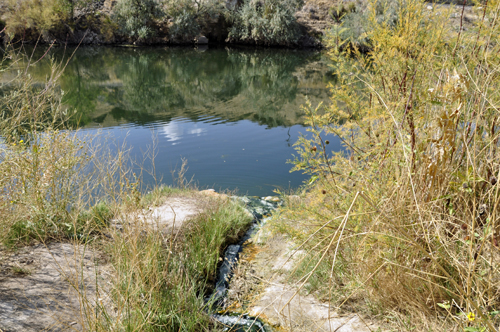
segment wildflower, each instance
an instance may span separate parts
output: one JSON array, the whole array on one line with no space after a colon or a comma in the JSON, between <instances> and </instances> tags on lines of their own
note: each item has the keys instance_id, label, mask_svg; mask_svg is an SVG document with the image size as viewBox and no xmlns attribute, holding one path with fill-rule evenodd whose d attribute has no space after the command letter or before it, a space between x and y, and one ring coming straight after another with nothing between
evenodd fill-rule
<instances>
[{"instance_id":1,"label":"wildflower","mask_svg":"<svg viewBox=\"0 0 500 332\"><path fill-rule=\"evenodd\" d=\"M472 322L473 321L475 320L475 314L471 312L470 311L467 315L468 320Z\"/></svg>"},{"instance_id":2,"label":"wildflower","mask_svg":"<svg viewBox=\"0 0 500 332\"><path fill-rule=\"evenodd\" d=\"M21 144L25 143L23 142L25 141L21 139L19 142Z\"/></svg>"}]
</instances>

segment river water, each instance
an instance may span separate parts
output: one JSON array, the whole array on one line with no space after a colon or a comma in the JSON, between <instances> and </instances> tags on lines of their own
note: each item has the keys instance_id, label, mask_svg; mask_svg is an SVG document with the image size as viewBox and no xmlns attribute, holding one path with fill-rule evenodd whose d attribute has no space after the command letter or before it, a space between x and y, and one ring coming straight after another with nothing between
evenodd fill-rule
<instances>
[{"instance_id":1,"label":"river water","mask_svg":"<svg viewBox=\"0 0 500 332\"><path fill-rule=\"evenodd\" d=\"M212 48L204 49L182 48L166 48L80 47L70 59L73 49L54 48L45 57L29 69L35 80L43 80L50 72L50 60L57 62L69 60L59 82L64 94L63 101L68 108L76 110L78 122L83 132L94 133L98 130L110 135L118 142L125 140L132 148L132 154L139 159L145 150L155 142L157 151L156 166L157 176L166 184L172 184L171 170L180 167L182 157L188 161L187 178L193 177L200 188L229 189L241 194L262 196L271 195L274 188L297 188L306 178L298 172L288 173L292 166L286 161L293 158L293 145L301 133L307 135L301 106L308 96L313 105L329 102L327 84L333 80L326 55L314 51ZM332 151L341 149L339 141L330 137ZM35 52L35 59L45 53L40 49ZM152 178L146 178L146 182L152 182Z\"/></svg>"}]
</instances>

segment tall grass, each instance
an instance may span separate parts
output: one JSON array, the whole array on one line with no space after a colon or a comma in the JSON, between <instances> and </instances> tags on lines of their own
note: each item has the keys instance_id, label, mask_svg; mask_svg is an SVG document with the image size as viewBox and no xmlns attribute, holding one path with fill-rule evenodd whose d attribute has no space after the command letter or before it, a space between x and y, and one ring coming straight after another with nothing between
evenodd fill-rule
<instances>
[{"instance_id":1,"label":"tall grass","mask_svg":"<svg viewBox=\"0 0 500 332\"><path fill-rule=\"evenodd\" d=\"M333 35L330 53L339 83L331 86L332 102L326 107L305 106L314 139L301 138L297 144L298 155L294 167L312 175L305 203L290 202L290 207L282 212L283 220L276 226L303 242L310 255L309 265L299 287L310 287L318 273L325 283L312 288L331 301L331 308L369 308L369 313L382 315L402 330L496 331L500 306L499 193L500 162L499 145L499 67L498 46L500 1L488 1L475 7L479 18L473 29L466 31L461 27L451 28L447 25L448 13L428 12L423 1L397 1L397 19L387 23L375 12L379 1L370 1L369 29L366 36L370 43L370 51L364 55L353 45L347 47ZM329 152L328 145L335 135L344 143L345 152Z\"/></svg>"},{"instance_id":2,"label":"tall grass","mask_svg":"<svg viewBox=\"0 0 500 332\"><path fill-rule=\"evenodd\" d=\"M236 239L248 226L251 221L241 205L229 200L209 200L203 213L191 220L179 230L173 228L167 235L157 227L145 225L139 215L129 214L129 219L123 230L113 232L114 241L108 243L107 248L116 273L112 281L113 287L110 291L113 295L115 310L108 309L111 313L101 314L97 320L90 320L92 330L107 331L111 328L115 330L148 331L209 331L218 329L215 322L210 319L209 314L212 309L205 303L215 282L215 273L225 246Z\"/></svg>"}]
</instances>

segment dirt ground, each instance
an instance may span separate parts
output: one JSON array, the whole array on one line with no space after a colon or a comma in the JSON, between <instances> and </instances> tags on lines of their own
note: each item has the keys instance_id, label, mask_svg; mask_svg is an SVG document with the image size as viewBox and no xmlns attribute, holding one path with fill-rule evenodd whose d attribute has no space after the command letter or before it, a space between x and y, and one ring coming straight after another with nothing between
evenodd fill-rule
<instances>
[{"instance_id":1,"label":"dirt ground","mask_svg":"<svg viewBox=\"0 0 500 332\"><path fill-rule=\"evenodd\" d=\"M12 331L80 331L85 325L87 311L97 303L108 302L105 289L96 289L96 275L101 288L106 286L106 277L109 272L109 265L101 263L103 259L98 252L86 248L82 245L67 243L54 243L46 246L42 244L30 247L25 247L14 253L1 252L0 301L0 328L3 332Z\"/></svg>"}]
</instances>

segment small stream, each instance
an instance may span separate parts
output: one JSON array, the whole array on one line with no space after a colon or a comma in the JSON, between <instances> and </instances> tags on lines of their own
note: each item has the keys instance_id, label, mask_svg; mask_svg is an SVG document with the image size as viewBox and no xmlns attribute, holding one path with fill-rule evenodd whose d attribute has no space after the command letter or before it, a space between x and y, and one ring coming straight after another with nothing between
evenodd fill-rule
<instances>
[{"instance_id":1,"label":"small stream","mask_svg":"<svg viewBox=\"0 0 500 332\"><path fill-rule=\"evenodd\" d=\"M240 254L244 248L244 243L254 235L265 221L265 217L274 211L280 203L278 202L269 202L262 198L245 196L243 197L236 197L244 203L248 211L250 211L254 217L251 226L236 244L230 245L225 249L223 262L218 269L215 290L206 301L212 303L212 309L219 310L223 308L227 305L227 294L233 271L237 264ZM218 321L226 326L225 331L238 332L271 332L270 327L265 325L260 319L247 315L242 315L238 313L232 314L213 314L212 318Z\"/></svg>"}]
</instances>

